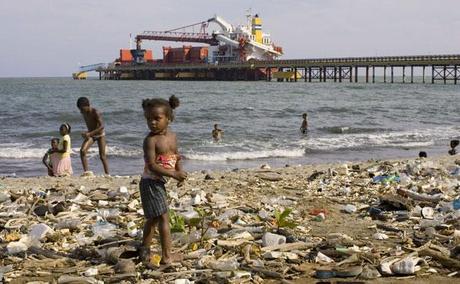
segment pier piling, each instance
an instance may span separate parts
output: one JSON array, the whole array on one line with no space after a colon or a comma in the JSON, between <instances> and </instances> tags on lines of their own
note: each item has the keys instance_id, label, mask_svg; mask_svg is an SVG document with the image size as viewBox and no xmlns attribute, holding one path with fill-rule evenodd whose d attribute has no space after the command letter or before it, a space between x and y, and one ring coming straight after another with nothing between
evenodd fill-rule
<instances>
[{"instance_id":1,"label":"pier piling","mask_svg":"<svg viewBox=\"0 0 460 284\"><path fill-rule=\"evenodd\" d=\"M395 67L391 66L391 83L394 83L394 68Z\"/></svg>"},{"instance_id":2,"label":"pier piling","mask_svg":"<svg viewBox=\"0 0 460 284\"><path fill-rule=\"evenodd\" d=\"M402 82L405 83L405 66L403 66L402 69Z\"/></svg>"},{"instance_id":3,"label":"pier piling","mask_svg":"<svg viewBox=\"0 0 460 284\"><path fill-rule=\"evenodd\" d=\"M411 83L414 83L414 68L415 67L411 66Z\"/></svg>"}]
</instances>

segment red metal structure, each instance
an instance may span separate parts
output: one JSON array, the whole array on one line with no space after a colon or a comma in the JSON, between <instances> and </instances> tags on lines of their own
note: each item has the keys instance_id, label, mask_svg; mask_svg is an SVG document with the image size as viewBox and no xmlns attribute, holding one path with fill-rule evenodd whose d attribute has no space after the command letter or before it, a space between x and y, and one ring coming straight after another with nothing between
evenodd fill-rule
<instances>
[{"instance_id":1,"label":"red metal structure","mask_svg":"<svg viewBox=\"0 0 460 284\"><path fill-rule=\"evenodd\" d=\"M206 32L206 28L208 27L208 23L209 22L205 21L194 24L189 25L166 31L146 31L136 36L136 48L141 50L141 44L142 40L152 40L165 41L186 42L190 42L203 43L211 45L218 45L218 41ZM187 28L193 28L197 26L201 27L200 28L200 32L197 33L193 32L180 32L177 30L184 30Z\"/></svg>"}]
</instances>

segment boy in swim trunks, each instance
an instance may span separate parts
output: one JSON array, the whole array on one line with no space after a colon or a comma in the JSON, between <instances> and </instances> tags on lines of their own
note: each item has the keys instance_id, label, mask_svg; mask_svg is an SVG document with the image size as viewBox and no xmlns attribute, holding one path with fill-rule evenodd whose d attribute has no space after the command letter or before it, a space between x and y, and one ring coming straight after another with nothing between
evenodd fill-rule
<instances>
[{"instance_id":1,"label":"boy in swim trunks","mask_svg":"<svg viewBox=\"0 0 460 284\"><path fill-rule=\"evenodd\" d=\"M89 149L94 142L97 142L98 145L100 158L102 162L105 174L109 175L109 171L108 164L106 154L106 141L103 121L100 113L96 109L91 107L90 104L89 99L85 97L80 97L77 101L77 106L81 113L85 121L88 131L82 132L82 136L84 139L80 151L80 155L83 167L84 173L88 172L88 168L87 153Z\"/></svg>"}]
</instances>

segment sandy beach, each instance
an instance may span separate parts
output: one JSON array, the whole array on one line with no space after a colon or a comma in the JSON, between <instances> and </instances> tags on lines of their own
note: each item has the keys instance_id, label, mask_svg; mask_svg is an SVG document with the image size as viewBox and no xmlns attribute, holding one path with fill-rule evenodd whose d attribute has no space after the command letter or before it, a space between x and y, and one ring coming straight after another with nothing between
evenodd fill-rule
<instances>
[{"instance_id":1,"label":"sandy beach","mask_svg":"<svg viewBox=\"0 0 460 284\"><path fill-rule=\"evenodd\" d=\"M182 227L186 231L173 234L174 248L185 256L184 261L171 267L147 270L133 257L143 220L138 189L139 176L2 178L0 182L0 227L1 249L0 271L7 283L24 283L28 281L67 283L113 283L123 281L145 283L171 282L176 278L204 283L220 282L229 283L261 283L267 281L290 283L314 282L325 276L325 281L340 280L340 271L360 270L347 280L376 282L387 283L431 283L441 280L445 283L455 283L460 269L460 234L459 211L449 206L459 195L458 156L442 156L421 160L370 161L342 164L329 164L309 166L292 165L275 169L266 166L256 169L236 169L232 171L195 172L190 174L185 186L180 188L171 180L167 186L170 198L170 206L185 223ZM388 258L403 260L409 256L414 257L413 272L402 273L389 270L394 275L383 275L382 264ZM284 240L275 244L266 242L267 231ZM191 219L199 217L194 208L200 208L205 213L198 225L192 225ZM286 218L276 218L276 212L292 209ZM153 252L158 253L159 245L157 241L152 247ZM35 224L46 224L37 227L34 234L32 228ZM429 208L420 213L418 208ZM116 254L115 250L125 252Z\"/></svg>"}]
</instances>

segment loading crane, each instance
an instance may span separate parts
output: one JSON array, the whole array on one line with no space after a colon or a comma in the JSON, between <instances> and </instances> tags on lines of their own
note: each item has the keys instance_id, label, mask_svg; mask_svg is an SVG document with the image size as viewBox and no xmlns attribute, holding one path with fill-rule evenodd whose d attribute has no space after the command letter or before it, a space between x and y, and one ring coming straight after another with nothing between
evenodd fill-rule
<instances>
[{"instance_id":1,"label":"loading crane","mask_svg":"<svg viewBox=\"0 0 460 284\"><path fill-rule=\"evenodd\" d=\"M262 32L262 20L257 14L255 15L247 15L248 23L245 25L234 26L217 15L205 21L200 22L165 31L145 31L135 37L137 50L141 50L142 40L185 42L201 43L210 45L210 63L221 62L243 62L251 59L260 60L270 60L275 59L283 54L282 48L273 44L270 38L270 35ZM213 31L210 35L207 31L210 23L216 23L220 28L220 30ZM199 32L185 32L186 29L194 29L199 27Z\"/></svg>"}]
</instances>

